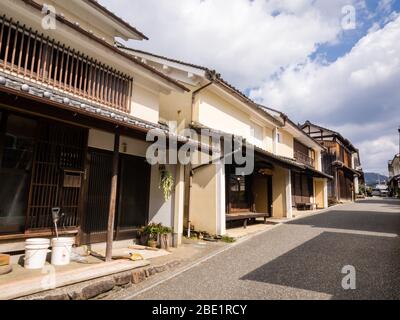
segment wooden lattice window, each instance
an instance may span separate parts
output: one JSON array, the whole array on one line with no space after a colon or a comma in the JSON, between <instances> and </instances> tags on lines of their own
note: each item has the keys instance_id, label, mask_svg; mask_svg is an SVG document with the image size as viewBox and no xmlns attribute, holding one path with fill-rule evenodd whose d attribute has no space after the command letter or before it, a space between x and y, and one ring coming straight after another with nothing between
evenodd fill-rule
<instances>
[{"instance_id":1,"label":"wooden lattice window","mask_svg":"<svg viewBox=\"0 0 400 320\"><path fill-rule=\"evenodd\" d=\"M42 34L3 16L0 21L0 68L18 76L43 83L49 86L105 105L124 112L129 112L132 93L132 78L82 53Z\"/></svg>"}]
</instances>

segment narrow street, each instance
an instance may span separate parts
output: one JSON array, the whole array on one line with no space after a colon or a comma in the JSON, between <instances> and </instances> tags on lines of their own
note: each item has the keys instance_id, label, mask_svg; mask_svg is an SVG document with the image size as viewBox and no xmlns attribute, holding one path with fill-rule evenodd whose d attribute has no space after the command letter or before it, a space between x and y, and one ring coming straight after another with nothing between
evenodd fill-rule
<instances>
[{"instance_id":1,"label":"narrow street","mask_svg":"<svg viewBox=\"0 0 400 320\"><path fill-rule=\"evenodd\" d=\"M125 298L133 299L193 299L197 300L208 299L393 299L400 299L400 201L385 199L374 199L336 207L327 212L303 218L277 227L234 246L230 249L155 287L138 295ZM341 273L343 267L348 265L354 266L356 273L356 289L347 291L342 288L342 280L345 275Z\"/></svg>"}]
</instances>

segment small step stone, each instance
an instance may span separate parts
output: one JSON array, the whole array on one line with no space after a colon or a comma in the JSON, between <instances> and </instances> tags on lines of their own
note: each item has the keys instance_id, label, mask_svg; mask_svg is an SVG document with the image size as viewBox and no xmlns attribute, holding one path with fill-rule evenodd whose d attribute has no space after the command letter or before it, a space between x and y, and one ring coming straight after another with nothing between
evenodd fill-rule
<instances>
[{"instance_id":1,"label":"small step stone","mask_svg":"<svg viewBox=\"0 0 400 320\"><path fill-rule=\"evenodd\" d=\"M138 284L142 282L146 279L146 274L144 270L136 270L132 272L132 283L134 284Z\"/></svg>"},{"instance_id":2,"label":"small step stone","mask_svg":"<svg viewBox=\"0 0 400 320\"><path fill-rule=\"evenodd\" d=\"M84 300L88 300L93 298L99 295L112 290L115 286L115 281L112 279L108 280L106 280L95 283L83 288L82 291L82 296Z\"/></svg>"},{"instance_id":3,"label":"small step stone","mask_svg":"<svg viewBox=\"0 0 400 320\"><path fill-rule=\"evenodd\" d=\"M114 277L115 285L118 286L124 286L130 283L132 278L132 274L129 272L126 273L117 275Z\"/></svg>"},{"instance_id":4,"label":"small step stone","mask_svg":"<svg viewBox=\"0 0 400 320\"><path fill-rule=\"evenodd\" d=\"M161 265L159 266L155 266L154 269L155 269L157 273L161 273L167 270L167 266L165 265Z\"/></svg>"}]
</instances>

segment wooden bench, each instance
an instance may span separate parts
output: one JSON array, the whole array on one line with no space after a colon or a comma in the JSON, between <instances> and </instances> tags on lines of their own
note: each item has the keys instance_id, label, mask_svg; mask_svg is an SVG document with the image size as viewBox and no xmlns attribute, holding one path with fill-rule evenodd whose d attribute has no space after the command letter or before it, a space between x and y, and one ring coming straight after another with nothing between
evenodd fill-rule
<instances>
[{"instance_id":1,"label":"wooden bench","mask_svg":"<svg viewBox=\"0 0 400 320\"><path fill-rule=\"evenodd\" d=\"M317 208L317 204L315 203L297 203L296 206L297 209L302 211L311 210L316 210Z\"/></svg>"},{"instance_id":2,"label":"wooden bench","mask_svg":"<svg viewBox=\"0 0 400 320\"><path fill-rule=\"evenodd\" d=\"M243 221L243 226L246 230L248 222L248 221L253 219L262 218L264 219L264 223L266 223L268 217L269 219L270 215L266 213L253 213L249 212L247 213L227 214L226 217L226 221L228 222L239 221Z\"/></svg>"}]
</instances>

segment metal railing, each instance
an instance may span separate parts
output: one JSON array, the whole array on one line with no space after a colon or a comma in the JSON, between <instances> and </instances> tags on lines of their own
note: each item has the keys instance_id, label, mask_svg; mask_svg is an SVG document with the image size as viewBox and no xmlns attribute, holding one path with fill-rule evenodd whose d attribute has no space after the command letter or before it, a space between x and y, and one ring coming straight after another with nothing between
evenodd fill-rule
<instances>
[{"instance_id":1,"label":"metal railing","mask_svg":"<svg viewBox=\"0 0 400 320\"><path fill-rule=\"evenodd\" d=\"M120 72L78 51L44 35L10 19L4 15L0 19L0 69L7 71L19 77L47 85L51 88L58 89L93 101L123 112L130 112L133 78Z\"/></svg>"}]
</instances>

